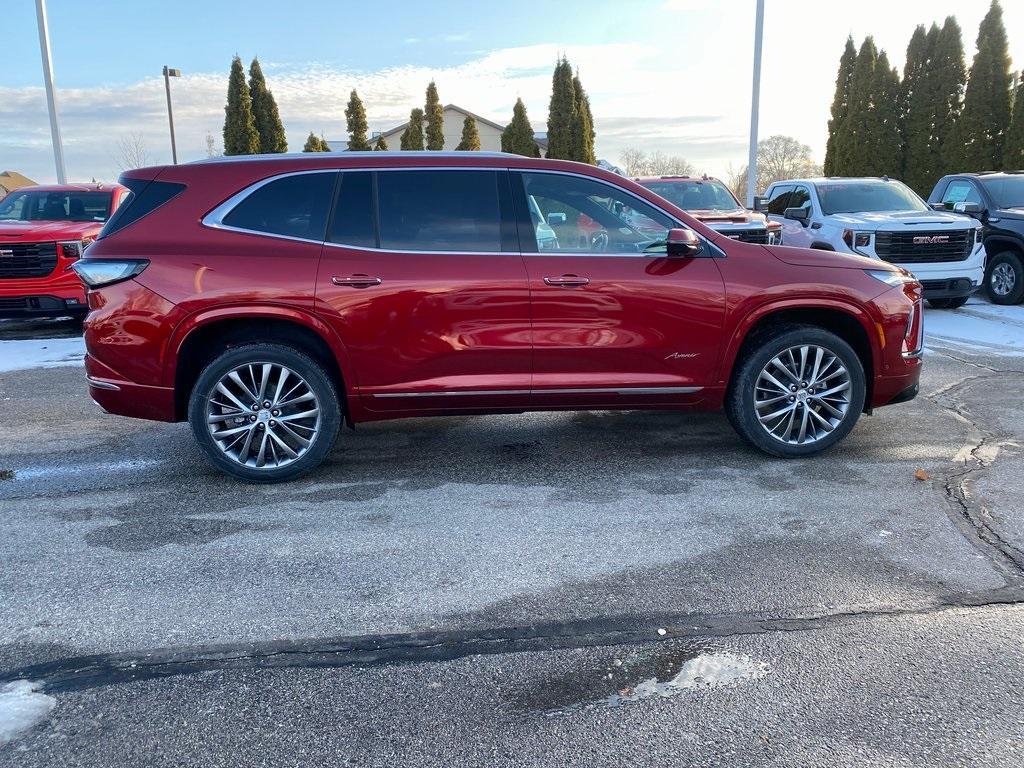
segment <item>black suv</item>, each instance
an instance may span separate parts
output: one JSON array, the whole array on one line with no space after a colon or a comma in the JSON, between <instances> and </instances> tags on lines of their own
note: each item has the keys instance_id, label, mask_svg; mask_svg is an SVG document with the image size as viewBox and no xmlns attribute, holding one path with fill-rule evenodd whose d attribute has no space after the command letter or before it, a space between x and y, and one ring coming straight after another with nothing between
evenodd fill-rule
<instances>
[{"instance_id":1,"label":"black suv","mask_svg":"<svg viewBox=\"0 0 1024 768\"><path fill-rule=\"evenodd\" d=\"M1011 172L987 172L954 174L943 177L935 186L928 200L934 209L963 213L975 217L983 224L987 263L985 275L985 285L989 298L996 304L1017 304L1024 298L1024 171Z\"/></svg>"}]
</instances>

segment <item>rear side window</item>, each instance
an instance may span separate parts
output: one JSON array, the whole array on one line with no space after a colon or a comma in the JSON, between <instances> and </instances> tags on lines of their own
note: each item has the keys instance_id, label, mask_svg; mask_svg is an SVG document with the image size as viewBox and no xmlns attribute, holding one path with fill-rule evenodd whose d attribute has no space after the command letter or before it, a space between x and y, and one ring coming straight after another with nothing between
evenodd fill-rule
<instances>
[{"instance_id":1,"label":"rear side window","mask_svg":"<svg viewBox=\"0 0 1024 768\"><path fill-rule=\"evenodd\" d=\"M788 202L793 189L793 185L780 185L772 189L767 205L767 213L774 215L784 215L785 209L790 206Z\"/></svg>"},{"instance_id":2,"label":"rear side window","mask_svg":"<svg viewBox=\"0 0 1024 768\"><path fill-rule=\"evenodd\" d=\"M379 209L380 248L391 250L482 252L501 252L502 225L498 186L498 171L404 171L377 173Z\"/></svg>"},{"instance_id":3,"label":"rear side window","mask_svg":"<svg viewBox=\"0 0 1024 768\"><path fill-rule=\"evenodd\" d=\"M123 176L118 182L129 189L129 193L106 223L98 237L100 239L116 232L139 220L176 196L186 188L185 184L145 180Z\"/></svg>"},{"instance_id":4,"label":"rear side window","mask_svg":"<svg viewBox=\"0 0 1024 768\"><path fill-rule=\"evenodd\" d=\"M222 219L226 226L257 232L318 241L324 240L328 215L337 175L336 171L335 172L304 173L282 177L265 184L248 195Z\"/></svg>"},{"instance_id":5,"label":"rear side window","mask_svg":"<svg viewBox=\"0 0 1024 768\"><path fill-rule=\"evenodd\" d=\"M348 171L343 173L328 235L328 240L334 243L371 248L376 247L377 243L373 201L373 173L366 171Z\"/></svg>"}]
</instances>

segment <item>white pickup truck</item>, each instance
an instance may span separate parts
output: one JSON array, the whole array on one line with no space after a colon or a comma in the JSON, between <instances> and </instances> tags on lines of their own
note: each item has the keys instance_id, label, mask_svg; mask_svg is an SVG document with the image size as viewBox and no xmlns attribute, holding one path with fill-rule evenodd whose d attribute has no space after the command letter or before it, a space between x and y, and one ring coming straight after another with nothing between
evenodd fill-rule
<instances>
[{"instance_id":1,"label":"white pickup truck","mask_svg":"<svg viewBox=\"0 0 1024 768\"><path fill-rule=\"evenodd\" d=\"M983 282L986 257L981 225L970 218L934 210L903 183L886 177L876 178L832 178L796 179L777 182L769 186L765 195L756 199L755 207L782 225L782 241L786 245L858 254L898 265L912 272L922 284L925 298L935 308L958 308Z\"/></svg>"}]
</instances>

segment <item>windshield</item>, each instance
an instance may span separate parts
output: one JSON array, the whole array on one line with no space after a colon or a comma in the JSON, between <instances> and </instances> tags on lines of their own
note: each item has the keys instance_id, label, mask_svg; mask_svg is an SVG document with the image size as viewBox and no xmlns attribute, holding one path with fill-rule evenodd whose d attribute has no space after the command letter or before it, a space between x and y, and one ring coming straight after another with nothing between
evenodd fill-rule
<instances>
[{"instance_id":1,"label":"windshield","mask_svg":"<svg viewBox=\"0 0 1024 768\"><path fill-rule=\"evenodd\" d=\"M862 181L837 183L818 183L816 186L823 214L909 211L925 211L930 210L922 199L902 183L897 181L866 180Z\"/></svg>"},{"instance_id":2,"label":"windshield","mask_svg":"<svg viewBox=\"0 0 1024 768\"><path fill-rule=\"evenodd\" d=\"M105 222L110 214L111 192L17 190L0 200L0 220L25 222L41 221Z\"/></svg>"},{"instance_id":3,"label":"windshield","mask_svg":"<svg viewBox=\"0 0 1024 768\"><path fill-rule=\"evenodd\" d=\"M742 207L724 184L715 180L662 180L642 183L644 186L684 210L707 210L732 211Z\"/></svg>"},{"instance_id":4,"label":"windshield","mask_svg":"<svg viewBox=\"0 0 1024 768\"><path fill-rule=\"evenodd\" d=\"M1011 176L1013 177L983 178L980 180L999 208L1024 208L1024 176Z\"/></svg>"}]
</instances>

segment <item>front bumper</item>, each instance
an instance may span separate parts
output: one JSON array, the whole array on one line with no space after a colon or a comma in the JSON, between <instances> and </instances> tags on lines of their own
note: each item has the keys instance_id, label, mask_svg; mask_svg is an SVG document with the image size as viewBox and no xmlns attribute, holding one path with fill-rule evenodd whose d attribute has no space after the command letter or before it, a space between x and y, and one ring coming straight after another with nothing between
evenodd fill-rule
<instances>
[{"instance_id":1,"label":"front bumper","mask_svg":"<svg viewBox=\"0 0 1024 768\"><path fill-rule=\"evenodd\" d=\"M48 295L5 296L0 295L0 318L39 317L56 317L72 315L84 315L87 311L87 305L77 297L63 297Z\"/></svg>"},{"instance_id":2,"label":"front bumper","mask_svg":"<svg viewBox=\"0 0 1024 768\"><path fill-rule=\"evenodd\" d=\"M924 298L929 299L959 298L971 295L980 285L980 281L968 276L946 279L932 279L922 278L918 280L922 285Z\"/></svg>"}]
</instances>

